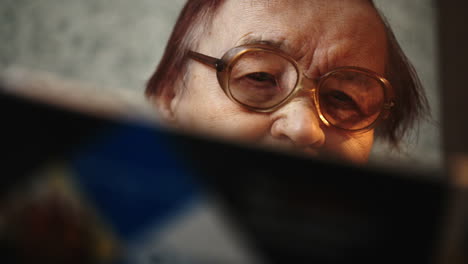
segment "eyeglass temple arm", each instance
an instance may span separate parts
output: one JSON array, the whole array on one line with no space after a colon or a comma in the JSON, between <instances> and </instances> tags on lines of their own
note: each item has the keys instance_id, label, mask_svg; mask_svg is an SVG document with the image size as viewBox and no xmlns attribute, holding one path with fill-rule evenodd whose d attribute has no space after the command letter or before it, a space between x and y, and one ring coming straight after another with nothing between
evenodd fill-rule
<instances>
[{"instance_id":1,"label":"eyeglass temple arm","mask_svg":"<svg viewBox=\"0 0 468 264\"><path fill-rule=\"evenodd\" d=\"M196 52L192 51L188 51L188 56L197 61L213 68L214 68L219 71L222 71L224 67L224 63L219 59L212 57Z\"/></svg>"}]
</instances>

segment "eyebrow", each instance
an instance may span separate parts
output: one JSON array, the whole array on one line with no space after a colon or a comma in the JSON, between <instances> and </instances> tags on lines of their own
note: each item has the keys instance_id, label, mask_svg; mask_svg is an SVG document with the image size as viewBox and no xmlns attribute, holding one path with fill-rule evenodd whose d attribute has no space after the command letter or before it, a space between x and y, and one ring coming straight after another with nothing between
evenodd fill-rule
<instances>
[{"instance_id":1,"label":"eyebrow","mask_svg":"<svg viewBox=\"0 0 468 264\"><path fill-rule=\"evenodd\" d=\"M274 48L281 50L289 55L294 58L297 59L298 51L297 46L296 48L292 46L288 45L288 42L286 42L286 38L278 39L262 39L261 37L248 34L242 38L238 43L238 45L251 45L260 44L267 45Z\"/></svg>"},{"instance_id":2,"label":"eyebrow","mask_svg":"<svg viewBox=\"0 0 468 264\"><path fill-rule=\"evenodd\" d=\"M254 37L250 37L241 41L241 45L245 45L260 44L271 46L271 47L279 49L284 45L284 40L270 40L262 39Z\"/></svg>"},{"instance_id":3,"label":"eyebrow","mask_svg":"<svg viewBox=\"0 0 468 264\"><path fill-rule=\"evenodd\" d=\"M244 45L261 44L270 46L278 49L282 49L282 47L284 47L285 40L284 39L280 40L274 40L262 39L258 37L254 36L247 36L240 41L240 45Z\"/></svg>"}]
</instances>

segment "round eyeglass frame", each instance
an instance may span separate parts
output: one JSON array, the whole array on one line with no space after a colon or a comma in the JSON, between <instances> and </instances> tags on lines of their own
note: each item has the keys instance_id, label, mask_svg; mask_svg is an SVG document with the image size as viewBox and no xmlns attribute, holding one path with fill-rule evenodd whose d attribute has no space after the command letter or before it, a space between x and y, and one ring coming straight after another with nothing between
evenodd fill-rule
<instances>
[{"instance_id":1,"label":"round eyeglass frame","mask_svg":"<svg viewBox=\"0 0 468 264\"><path fill-rule=\"evenodd\" d=\"M393 88L388 80L379 74L371 70L355 66L345 66L336 68L314 80L308 77L303 73L296 60L283 51L265 44L250 44L235 47L227 51L220 59L209 56L190 50L188 52L188 57L217 70L217 80L227 97L237 104L247 109L255 112L266 113L273 112L285 105L294 98L303 90L311 92L313 102L320 120L328 127L332 127L341 130L352 132L365 132L373 128L379 121L387 119L392 109L395 105L394 100L394 92ZM379 114L374 121L365 127L357 129L348 129L337 126L328 121L322 112L319 99L318 92L325 81L338 72L356 72L367 76L377 81L383 89L384 100L382 108ZM297 74L297 79L294 89L282 100L273 106L266 108L253 107L238 100L233 96L229 87L229 80L232 68L243 55L250 52L260 52L258 51L272 53L285 59L291 63L295 69ZM307 89L302 86L304 77L317 83L313 88Z\"/></svg>"}]
</instances>

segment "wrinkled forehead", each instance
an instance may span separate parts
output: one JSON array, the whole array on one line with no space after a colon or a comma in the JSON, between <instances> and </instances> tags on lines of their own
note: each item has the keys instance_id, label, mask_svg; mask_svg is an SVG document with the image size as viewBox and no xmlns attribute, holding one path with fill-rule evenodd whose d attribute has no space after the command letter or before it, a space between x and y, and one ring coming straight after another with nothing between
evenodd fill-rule
<instances>
[{"instance_id":1,"label":"wrinkled forehead","mask_svg":"<svg viewBox=\"0 0 468 264\"><path fill-rule=\"evenodd\" d=\"M367 14L374 14L375 10L370 0L225 0L223 5L219 11L217 17L223 20L231 18L238 21L242 18L256 18L258 22L263 22L264 19L274 18L284 22L292 22L290 18L294 18L297 22L306 22L305 20L316 22L335 22L352 17L372 18ZM299 25L299 23L294 24Z\"/></svg>"},{"instance_id":2,"label":"wrinkled forehead","mask_svg":"<svg viewBox=\"0 0 468 264\"><path fill-rule=\"evenodd\" d=\"M384 27L376 11L369 0L226 0L216 14L206 39L217 43L216 52L218 56L225 52L227 47L231 47L260 40L272 41L277 43L287 52L296 57L307 56L306 52L323 47L331 47L339 43L346 45L350 49L367 43L370 47L376 41L385 39Z\"/></svg>"}]
</instances>

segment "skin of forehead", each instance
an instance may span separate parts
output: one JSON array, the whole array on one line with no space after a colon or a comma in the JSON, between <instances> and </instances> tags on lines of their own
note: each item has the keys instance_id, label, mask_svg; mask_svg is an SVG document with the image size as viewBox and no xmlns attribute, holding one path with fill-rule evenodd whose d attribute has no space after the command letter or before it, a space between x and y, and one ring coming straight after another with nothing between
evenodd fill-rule
<instances>
[{"instance_id":1,"label":"skin of forehead","mask_svg":"<svg viewBox=\"0 0 468 264\"><path fill-rule=\"evenodd\" d=\"M199 50L213 56L221 57L228 49L246 42L258 41L271 41L279 44L281 48L298 61L306 75L313 78L321 75L334 68L342 66L359 66L368 68L382 74L384 70L386 50L386 40L384 27L376 11L367 0L227 0L216 14L209 29L199 43Z\"/></svg>"}]
</instances>

